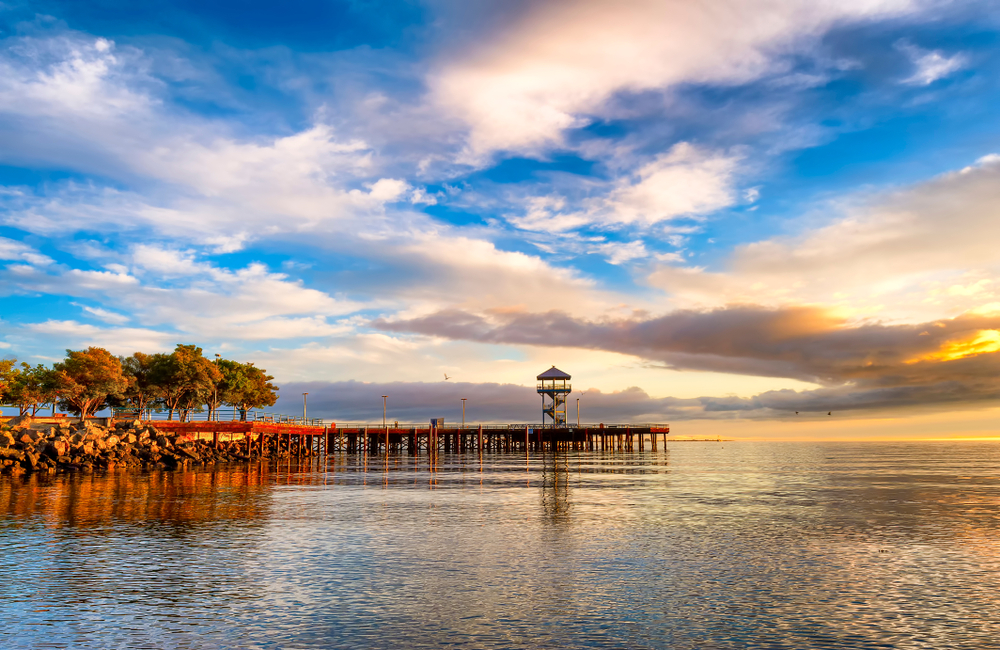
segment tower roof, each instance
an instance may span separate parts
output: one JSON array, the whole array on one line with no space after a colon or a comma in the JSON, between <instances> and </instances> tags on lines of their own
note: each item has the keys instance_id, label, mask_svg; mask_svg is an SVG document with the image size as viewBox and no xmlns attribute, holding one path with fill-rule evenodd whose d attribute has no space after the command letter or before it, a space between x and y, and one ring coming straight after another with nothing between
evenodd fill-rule
<instances>
[{"instance_id":1,"label":"tower roof","mask_svg":"<svg viewBox=\"0 0 1000 650\"><path fill-rule=\"evenodd\" d=\"M540 380L545 379L571 379L570 375L558 369L553 365L552 368L538 375L536 379Z\"/></svg>"}]
</instances>

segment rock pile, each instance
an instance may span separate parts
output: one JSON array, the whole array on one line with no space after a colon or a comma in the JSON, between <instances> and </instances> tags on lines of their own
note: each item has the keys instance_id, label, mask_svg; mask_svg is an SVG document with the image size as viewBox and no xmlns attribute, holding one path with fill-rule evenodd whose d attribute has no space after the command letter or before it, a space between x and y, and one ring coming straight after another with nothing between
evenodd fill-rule
<instances>
[{"instance_id":1,"label":"rock pile","mask_svg":"<svg viewBox=\"0 0 1000 650\"><path fill-rule=\"evenodd\" d=\"M259 442L255 440L250 452L245 440L221 442L216 447L211 440L191 440L181 435L168 435L141 421L117 422L112 426L104 427L88 422L61 422L57 424L32 424L31 418L23 416L12 420L0 429L0 473L19 474L26 472L53 472L63 470L91 471L97 469L133 468L148 469L158 467L172 469L204 464L247 461L261 457L274 458L288 457L289 451L284 441L269 440L261 451ZM309 449L294 450L302 456L312 455Z\"/></svg>"}]
</instances>

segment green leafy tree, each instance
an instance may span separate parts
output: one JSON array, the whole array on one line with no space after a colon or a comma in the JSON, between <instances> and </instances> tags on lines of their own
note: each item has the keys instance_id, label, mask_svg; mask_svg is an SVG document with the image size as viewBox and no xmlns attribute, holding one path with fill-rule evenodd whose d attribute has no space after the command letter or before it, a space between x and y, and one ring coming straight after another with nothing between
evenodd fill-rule
<instances>
[{"instance_id":1,"label":"green leafy tree","mask_svg":"<svg viewBox=\"0 0 1000 650\"><path fill-rule=\"evenodd\" d=\"M4 359L0 361L0 404L7 403L7 392L10 383L16 375L17 371L15 367L17 362L16 359Z\"/></svg>"},{"instance_id":2,"label":"green leafy tree","mask_svg":"<svg viewBox=\"0 0 1000 650\"><path fill-rule=\"evenodd\" d=\"M216 384L221 380L221 373L215 365L203 356L201 348L194 345L178 344L173 352L154 361L150 377L154 385L158 387L162 401L169 411L168 419L172 420L175 412L180 411L185 414L199 405L207 403L207 396L215 390Z\"/></svg>"},{"instance_id":3,"label":"green leafy tree","mask_svg":"<svg viewBox=\"0 0 1000 650\"><path fill-rule=\"evenodd\" d=\"M67 356L64 361L54 364L51 380L52 389L58 392L60 403L63 409L80 415L81 420L106 406L109 399L121 398L129 384L129 380L123 373L121 364L118 359L103 348L90 347L86 350L79 351L67 350Z\"/></svg>"},{"instance_id":4,"label":"green leafy tree","mask_svg":"<svg viewBox=\"0 0 1000 650\"><path fill-rule=\"evenodd\" d=\"M155 370L167 355L161 353L149 354L137 352L127 357L120 357L124 375L129 379L129 385L119 402L118 406L126 406L136 409L141 417L144 412L158 404L162 397L162 390L156 382Z\"/></svg>"},{"instance_id":5,"label":"green leafy tree","mask_svg":"<svg viewBox=\"0 0 1000 650\"><path fill-rule=\"evenodd\" d=\"M278 388L269 382L274 379L262 369L255 367L253 363L242 364L237 362L223 359L218 362L223 375L221 386L223 386L223 402L241 411L241 420L245 419L247 410L253 408L260 408L272 406L276 403Z\"/></svg>"},{"instance_id":6,"label":"green leafy tree","mask_svg":"<svg viewBox=\"0 0 1000 650\"><path fill-rule=\"evenodd\" d=\"M20 415L30 414L33 418L43 405L54 402L58 395L58 383L55 372L41 364L33 367L26 363L21 362L21 369L16 371L8 387L6 401L10 404L18 407Z\"/></svg>"}]
</instances>

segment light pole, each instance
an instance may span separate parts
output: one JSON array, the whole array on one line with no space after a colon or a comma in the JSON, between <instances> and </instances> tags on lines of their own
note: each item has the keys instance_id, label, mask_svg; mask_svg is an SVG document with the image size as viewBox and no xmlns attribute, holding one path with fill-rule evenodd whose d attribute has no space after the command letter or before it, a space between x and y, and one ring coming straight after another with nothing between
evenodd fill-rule
<instances>
[{"instance_id":1,"label":"light pole","mask_svg":"<svg viewBox=\"0 0 1000 650\"><path fill-rule=\"evenodd\" d=\"M386 405L387 395L382 395L383 401L383 428L387 427L386 426Z\"/></svg>"},{"instance_id":2,"label":"light pole","mask_svg":"<svg viewBox=\"0 0 1000 650\"><path fill-rule=\"evenodd\" d=\"M218 420L218 412L217 414L218 400L217 393L218 383L213 384L213 407L210 419L214 421ZM221 355L219 353L215 353L215 364L218 369L219 361L221 359Z\"/></svg>"},{"instance_id":3,"label":"light pole","mask_svg":"<svg viewBox=\"0 0 1000 650\"><path fill-rule=\"evenodd\" d=\"M462 427L464 430L465 426L465 410L466 402L467 398L461 398L462 404Z\"/></svg>"},{"instance_id":4,"label":"light pole","mask_svg":"<svg viewBox=\"0 0 1000 650\"><path fill-rule=\"evenodd\" d=\"M577 426L579 429L580 425L580 398L576 398L577 406L577 421L578 419Z\"/></svg>"},{"instance_id":5,"label":"light pole","mask_svg":"<svg viewBox=\"0 0 1000 650\"><path fill-rule=\"evenodd\" d=\"M307 418L307 398L308 392L302 393L303 397L303 423L304 425Z\"/></svg>"}]
</instances>

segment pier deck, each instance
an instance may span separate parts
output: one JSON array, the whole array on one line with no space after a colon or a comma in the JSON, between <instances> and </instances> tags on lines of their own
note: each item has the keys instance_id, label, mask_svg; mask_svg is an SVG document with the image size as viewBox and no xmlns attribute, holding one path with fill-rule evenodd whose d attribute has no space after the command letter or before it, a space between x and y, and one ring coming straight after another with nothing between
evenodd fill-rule
<instances>
[{"instance_id":1,"label":"pier deck","mask_svg":"<svg viewBox=\"0 0 1000 650\"><path fill-rule=\"evenodd\" d=\"M669 424L586 425L578 427L553 428L536 425L480 425L461 427L409 427L357 425L306 426L256 421L209 421L183 422L156 420L147 423L162 431L197 438L211 436L214 442L238 440L246 443L248 454L262 448L268 440L280 441L290 449L309 449L322 455L336 452L382 454L455 453L472 451L495 452L522 452L556 450L631 451L658 450L658 443L665 443L670 432Z\"/></svg>"}]
</instances>

